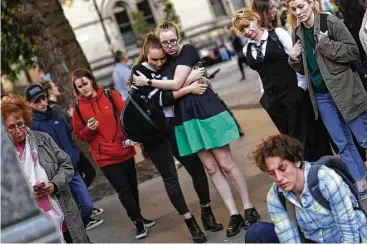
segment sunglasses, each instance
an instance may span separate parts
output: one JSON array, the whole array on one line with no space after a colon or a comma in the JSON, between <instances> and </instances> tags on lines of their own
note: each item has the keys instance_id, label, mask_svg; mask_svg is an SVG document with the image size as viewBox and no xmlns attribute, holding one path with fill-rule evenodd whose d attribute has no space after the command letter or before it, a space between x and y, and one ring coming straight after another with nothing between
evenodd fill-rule
<instances>
[{"instance_id":1,"label":"sunglasses","mask_svg":"<svg viewBox=\"0 0 367 245\"><path fill-rule=\"evenodd\" d=\"M34 102L35 103L40 103L42 101L46 100L46 96L44 95L42 95L38 97L37 98Z\"/></svg>"},{"instance_id":2,"label":"sunglasses","mask_svg":"<svg viewBox=\"0 0 367 245\"><path fill-rule=\"evenodd\" d=\"M177 44L178 39L172 39L168 41L162 41L161 44L163 47L168 47L169 45L173 46Z\"/></svg>"},{"instance_id":3,"label":"sunglasses","mask_svg":"<svg viewBox=\"0 0 367 245\"><path fill-rule=\"evenodd\" d=\"M234 15L234 17L232 19L232 23L234 23L235 22L237 18L243 17L245 12L246 11L242 10L240 11Z\"/></svg>"}]
</instances>

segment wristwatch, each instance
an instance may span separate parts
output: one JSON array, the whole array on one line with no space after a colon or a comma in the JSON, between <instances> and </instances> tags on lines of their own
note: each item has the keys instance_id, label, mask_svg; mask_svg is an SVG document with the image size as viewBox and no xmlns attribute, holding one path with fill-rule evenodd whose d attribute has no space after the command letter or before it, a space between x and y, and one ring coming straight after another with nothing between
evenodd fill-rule
<instances>
[{"instance_id":1,"label":"wristwatch","mask_svg":"<svg viewBox=\"0 0 367 245\"><path fill-rule=\"evenodd\" d=\"M152 82L150 78L147 83L147 85L151 87L152 86Z\"/></svg>"}]
</instances>

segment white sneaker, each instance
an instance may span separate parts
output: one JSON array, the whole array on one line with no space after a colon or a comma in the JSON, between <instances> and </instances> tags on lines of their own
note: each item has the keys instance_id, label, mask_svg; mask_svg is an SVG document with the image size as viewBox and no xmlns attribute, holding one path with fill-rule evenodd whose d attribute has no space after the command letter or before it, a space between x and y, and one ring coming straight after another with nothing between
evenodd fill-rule
<instances>
[{"instance_id":1,"label":"white sneaker","mask_svg":"<svg viewBox=\"0 0 367 245\"><path fill-rule=\"evenodd\" d=\"M90 230L102 224L105 221L102 219L90 219L90 221L87 226L86 229L86 230Z\"/></svg>"},{"instance_id":2,"label":"white sneaker","mask_svg":"<svg viewBox=\"0 0 367 245\"><path fill-rule=\"evenodd\" d=\"M92 213L90 217L93 218L96 216L97 216L103 213L105 211L101 208L93 208L93 209Z\"/></svg>"}]
</instances>

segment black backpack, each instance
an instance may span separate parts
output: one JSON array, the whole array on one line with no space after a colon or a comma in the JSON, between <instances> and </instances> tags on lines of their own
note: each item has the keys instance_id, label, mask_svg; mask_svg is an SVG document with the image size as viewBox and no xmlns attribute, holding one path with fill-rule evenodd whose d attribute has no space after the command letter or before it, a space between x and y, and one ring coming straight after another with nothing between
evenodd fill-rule
<instances>
[{"instance_id":1,"label":"black backpack","mask_svg":"<svg viewBox=\"0 0 367 245\"><path fill-rule=\"evenodd\" d=\"M325 199L320 190L319 186L319 182L318 173L322 165L329 168L334 170L342 179L348 186L355 197L358 203L358 207L352 207L356 210L361 210L366 214L361 203L359 192L356 185L356 182L350 173L347 167L343 162L341 158L332 156L325 156L321 158L316 162L311 163L311 167L308 174L308 188L310 191L313 198L323 207L328 210L332 210L331 209L329 201ZM278 190L278 196L284 208L289 212L287 205L287 201L283 193ZM300 229L297 225L301 240L305 243L312 242L304 237L304 236ZM293 207L295 205L291 204Z\"/></svg>"},{"instance_id":2,"label":"black backpack","mask_svg":"<svg viewBox=\"0 0 367 245\"><path fill-rule=\"evenodd\" d=\"M128 138L136 142L142 143L146 143L151 142L161 137L166 133L167 129L166 117L165 117L162 106L157 106L151 101L151 97L155 93L160 91L157 89L153 90L148 96L141 94L139 90L134 88L130 89L128 98L121 114L121 126L123 131ZM131 78L133 77L133 67L132 69Z\"/></svg>"}]
</instances>

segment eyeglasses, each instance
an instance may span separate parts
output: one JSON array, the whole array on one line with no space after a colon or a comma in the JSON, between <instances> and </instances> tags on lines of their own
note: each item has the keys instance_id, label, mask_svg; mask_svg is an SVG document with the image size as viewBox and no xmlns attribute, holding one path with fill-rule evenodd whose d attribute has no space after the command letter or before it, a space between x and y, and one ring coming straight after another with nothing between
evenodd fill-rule
<instances>
[{"instance_id":1,"label":"eyeglasses","mask_svg":"<svg viewBox=\"0 0 367 245\"><path fill-rule=\"evenodd\" d=\"M163 47L168 47L169 45L173 46L177 44L178 39L172 39L168 41L162 41L161 44Z\"/></svg>"},{"instance_id":2,"label":"eyeglasses","mask_svg":"<svg viewBox=\"0 0 367 245\"><path fill-rule=\"evenodd\" d=\"M20 131L20 129L24 129L26 126L24 122L17 122L19 123L8 125L7 129L9 133L10 132L14 132L16 129L17 127Z\"/></svg>"},{"instance_id":3,"label":"eyeglasses","mask_svg":"<svg viewBox=\"0 0 367 245\"><path fill-rule=\"evenodd\" d=\"M232 23L234 23L235 22L237 18L244 16L245 11L243 10L239 11L238 13L236 13L232 19Z\"/></svg>"},{"instance_id":4,"label":"eyeglasses","mask_svg":"<svg viewBox=\"0 0 367 245\"><path fill-rule=\"evenodd\" d=\"M35 103L40 103L42 101L46 100L46 96L44 95L42 95L38 97L37 98L34 102Z\"/></svg>"}]
</instances>

